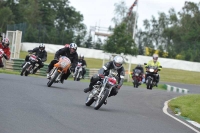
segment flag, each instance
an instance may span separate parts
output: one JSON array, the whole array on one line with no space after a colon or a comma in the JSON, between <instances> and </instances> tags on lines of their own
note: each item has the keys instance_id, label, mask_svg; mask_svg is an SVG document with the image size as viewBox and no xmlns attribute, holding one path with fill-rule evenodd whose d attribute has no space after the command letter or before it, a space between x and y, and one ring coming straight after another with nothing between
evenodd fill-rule
<instances>
[{"instance_id":1,"label":"flag","mask_svg":"<svg viewBox=\"0 0 200 133\"><path fill-rule=\"evenodd\" d=\"M135 0L131 7L129 9L128 15L129 17L133 9L133 7L137 5L138 0Z\"/></svg>"}]
</instances>

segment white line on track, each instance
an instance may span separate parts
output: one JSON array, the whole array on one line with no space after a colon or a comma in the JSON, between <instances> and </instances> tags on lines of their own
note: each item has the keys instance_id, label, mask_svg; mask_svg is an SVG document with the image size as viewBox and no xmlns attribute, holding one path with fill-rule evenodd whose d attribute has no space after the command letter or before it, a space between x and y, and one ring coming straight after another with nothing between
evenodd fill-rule
<instances>
[{"instance_id":1,"label":"white line on track","mask_svg":"<svg viewBox=\"0 0 200 133\"><path fill-rule=\"evenodd\" d=\"M191 129L197 133L200 133L200 131L197 130L188 124L175 117L167 112L168 106L168 102L171 100L169 100L164 103L163 112L167 115L171 117L184 125Z\"/></svg>"}]
</instances>

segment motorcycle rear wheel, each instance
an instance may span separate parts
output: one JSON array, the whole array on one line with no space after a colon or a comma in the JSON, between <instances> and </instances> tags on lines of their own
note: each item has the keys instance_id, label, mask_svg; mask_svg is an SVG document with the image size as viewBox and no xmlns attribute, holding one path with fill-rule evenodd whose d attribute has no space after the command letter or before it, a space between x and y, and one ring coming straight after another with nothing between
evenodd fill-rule
<instances>
[{"instance_id":1,"label":"motorcycle rear wheel","mask_svg":"<svg viewBox=\"0 0 200 133\"><path fill-rule=\"evenodd\" d=\"M56 71L52 74L54 75L53 78L51 78L47 84L48 87L52 87L51 86L54 82L60 73L57 71Z\"/></svg>"},{"instance_id":2,"label":"motorcycle rear wheel","mask_svg":"<svg viewBox=\"0 0 200 133\"><path fill-rule=\"evenodd\" d=\"M107 89L105 89L103 93L102 92L103 96L99 101L97 101L99 100L95 101L99 103L96 103L94 109L97 110L101 107L107 98L109 94L109 90Z\"/></svg>"}]
</instances>

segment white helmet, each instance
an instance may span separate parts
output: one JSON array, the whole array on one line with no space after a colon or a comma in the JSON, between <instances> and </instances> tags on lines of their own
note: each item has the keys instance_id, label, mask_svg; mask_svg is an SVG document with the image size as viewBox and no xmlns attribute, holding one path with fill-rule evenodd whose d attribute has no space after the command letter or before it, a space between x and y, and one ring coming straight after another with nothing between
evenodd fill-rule
<instances>
[{"instance_id":1,"label":"white helmet","mask_svg":"<svg viewBox=\"0 0 200 133\"><path fill-rule=\"evenodd\" d=\"M153 60L155 63L158 59L158 55L157 54L153 54Z\"/></svg>"},{"instance_id":2,"label":"white helmet","mask_svg":"<svg viewBox=\"0 0 200 133\"><path fill-rule=\"evenodd\" d=\"M80 59L84 59L84 55L82 53L80 56Z\"/></svg>"},{"instance_id":3,"label":"white helmet","mask_svg":"<svg viewBox=\"0 0 200 133\"><path fill-rule=\"evenodd\" d=\"M75 43L71 43L69 47L69 48L73 48L73 49L77 50L77 44Z\"/></svg>"},{"instance_id":4,"label":"white helmet","mask_svg":"<svg viewBox=\"0 0 200 133\"><path fill-rule=\"evenodd\" d=\"M124 63L123 57L122 57L118 55L114 57L113 61L113 65L115 68L116 69L120 69L121 68L123 63Z\"/></svg>"},{"instance_id":5,"label":"white helmet","mask_svg":"<svg viewBox=\"0 0 200 133\"><path fill-rule=\"evenodd\" d=\"M72 43L69 45L70 51L71 54L76 52L77 48L77 44L73 43ZM73 50L72 51L72 49L73 49Z\"/></svg>"},{"instance_id":6,"label":"white helmet","mask_svg":"<svg viewBox=\"0 0 200 133\"><path fill-rule=\"evenodd\" d=\"M42 42L39 46L39 48L41 51L45 50L45 46Z\"/></svg>"}]
</instances>

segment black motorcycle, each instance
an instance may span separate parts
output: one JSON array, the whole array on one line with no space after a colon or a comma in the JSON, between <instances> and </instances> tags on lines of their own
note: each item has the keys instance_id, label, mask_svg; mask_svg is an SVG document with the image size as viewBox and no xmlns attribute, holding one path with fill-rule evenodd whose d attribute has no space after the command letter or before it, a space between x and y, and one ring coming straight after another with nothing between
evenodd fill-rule
<instances>
[{"instance_id":1,"label":"black motorcycle","mask_svg":"<svg viewBox=\"0 0 200 133\"><path fill-rule=\"evenodd\" d=\"M37 65L39 64L35 64L38 62L38 59L36 55L32 54L30 54L29 60L23 65L22 70L20 74L22 77L23 75L28 76L29 74L33 74L34 69L39 66Z\"/></svg>"},{"instance_id":2,"label":"black motorcycle","mask_svg":"<svg viewBox=\"0 0 200 133\"><path fill-rule=\"evenodd\" d=\"M110 72L108 76L102 77L101 76L102 80L97 82L93 87L92 91L90 91L85 103L86 106L90 106L93 102L95 102L94 109L97 110L104 104L112 89L117 86L117 77L118 79L117 74L118 74L117 71L113 70L110 70Z\"/></svg>"},{"instance_id":3,"label":"black motorcycle","mask_svg":"<svg viewBox=\"0 0 200 133\"><path fill-rule=\"evenodd\" d=\"M145 76L146 80L146 83L147 89L153 90L151 89L155 86L157 86L157 81L156 80L158 75L157 72L161 70L158 69L163 67L161 66L159 66L159 68L156 66L148 66L144 67L146 68L146 78ZM147 65L145 62L144 65Z\"/></svg>"}]
</instances>

